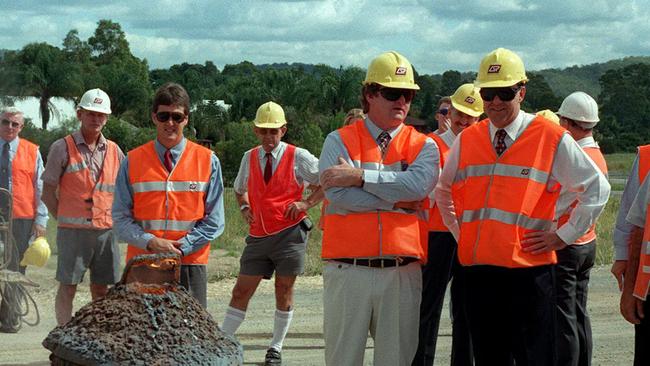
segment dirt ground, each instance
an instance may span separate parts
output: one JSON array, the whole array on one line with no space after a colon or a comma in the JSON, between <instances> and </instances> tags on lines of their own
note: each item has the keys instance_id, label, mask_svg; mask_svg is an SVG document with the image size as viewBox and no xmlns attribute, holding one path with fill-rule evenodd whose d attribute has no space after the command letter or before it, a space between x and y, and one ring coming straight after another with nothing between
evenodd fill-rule
<instances>
[{"instance_id":1,"label":"dirt ground","mask_svg":"<svg viewBox=\"0 0 650 366\"><path fill-rule=\"evenodd\" d=\"M596 267L592 272L589 302L594 338L594 350L593 365L631 365L633 356L633 327L624 321L618 311L618 292L616 284L607 267ZM38 303L41 317L40 324L35 327L26 326L17 334L0 334L0 365L26 364L31 365L48 365L49 352L41 346L41 342L55 325L53 308L57 282L53 280L56 259L52 258L44 269L28 269L28 276L42 286L31 292ZM284 365L323 365L322 312L322 277L304 277L298 279L296 286L294 318L283 351ZM246 366L261 364L270 340L273 323L274 303L272 282L264 281L250 304L246 320L236 334L244 346ZM209 284L208 291L209 312L220 324L235 280L229 279ZM443 310L437 354L436 365L448 365L451 341L451 325L449 319L448 302ZM75 304L76 310L90 299L87 282L80 285ZM368 339L365 364L371 364L373 351L372 340ZM212 261L216 266L219 261Z\"/></svg>"}]
</instances>

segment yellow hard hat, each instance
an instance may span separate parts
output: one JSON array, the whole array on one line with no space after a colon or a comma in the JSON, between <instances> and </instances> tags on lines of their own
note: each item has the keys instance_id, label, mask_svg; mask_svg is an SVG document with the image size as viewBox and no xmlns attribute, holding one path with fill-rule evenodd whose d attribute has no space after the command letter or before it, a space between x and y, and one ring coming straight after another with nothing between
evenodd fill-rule
<instances>
[{"instance_id":1,"label":"yellow hard hat","mask_svg":"<svg viewBox=\"0 0 650 366\"><path fill-rule=\"evenodd\" d=\"M414 82L414 74L412 66L408 60L400 54L394 51L390 51L382 54L373 59L369 65L363 85L374 83L390 88L396 88L418 90L421 88Z\"/></svg>"},{"instance_id":2,"label":"yellow hard hat","mask_svg":"<svg viewBox=\"0 0 650 366\"><path fill-rule=\"evenodd\" d=\"M468 83L460 86L450 98L452 104L455 109L473 117L479 117L483 112L483 102L479 92L480 89L475 87L472 83Z\"/></svg>"},{"instance_id":3,"label":"yellow hard hat","mask_svg":"<svg viewBox=\"0 0 650 366\"><path fill-rule=\"evenodd\" d=\"M519 83L528 81L523 62L519 56L512 51L504 48L498 48L488 54L482 59L474 85L480 88L486 88L507 87L515 85Z\"/></svg>"},{"instance_id":4,"label":"yellow hard hat","mask_svg":"<svg viewBox=\"0 0 650 366\"><path fill-rule=\"evenodd\" d=\"M35 239L28 248L24 254L23 258L20 263L21 266L25 266L32 265L42 267L46 264L51 254L50 248L46 238L41 236Z\"/></svg>"},{"instance_id":5,"label":"yellow hard hat","mask_svg":"<svg viewBox=\"0 0 650 366\"><path fill-rule=\"evenodd\" d=\"M254 126L261 128L279 128L287 124L284 113L283 108L278 104L270 101L261 105L257 110L256 116L254 122Z\"/></svg>"},{"instance_id":6,"label":"yellow hard hat","mask_svg":"<svg viewBox=\"0 0 650 366\"><path fill-rule=\"evenodd\" d=\"M541 110L536 113L537 116L541 116L554 123L558 125L560 124L560 120L557 114L552 111L548 109L544 109L546 110Z\"/></svg>"}]
</instances>

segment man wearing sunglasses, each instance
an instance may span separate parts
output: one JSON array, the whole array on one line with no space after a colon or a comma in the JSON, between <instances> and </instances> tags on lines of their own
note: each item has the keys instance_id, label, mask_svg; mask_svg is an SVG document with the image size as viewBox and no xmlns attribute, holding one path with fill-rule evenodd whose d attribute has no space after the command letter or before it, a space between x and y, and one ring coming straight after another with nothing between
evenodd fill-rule
<instances>
[{"instance_id":1,"label":"man wearing sunglasses","mask_svg":"<svg viewBox=\"0 0 650 366\"><path fill-rule=\"evenodd\" d=\"M55 300L55 311L58 324L62 325L68 322L72 315L72 307L78 284L82 282L85 272L90 268L90 289L93 300L103 297L107 293L108 287L119 280L119 249L112 231L111 209L115 180L120 162L124 158L124 154L116 143L105 138L101 132L111 113L110 97L100 89L93 89L84 93L77 107L77 117L81 125L79 130L53 143L50 148L43 178L44 186L42 199L57 220L57 244L58 250L56 279L60 283Z\"/></svg>"},{"instance_id":2,"label":"man wearing sunglasses","mask_svg":"<svg viewBox=\"0 0 650 366\"><path fill-rule=\"evenodd\" d=\"M246 245L240 259L240 272L221 328L227 333L234 334L244 320L249 301L263 278L270 279L275 272L275 292L276 306L272 339L265 360L265 365L280 365L282 346L293 316L293 288L297 276L303 274L308 234L312 227L307 210L322 201L323 193L318 180L318 159L306 150L280 141L287 131L287 122L281 106L271 101L261 105L257 110L253 128L260 145L244 153L234 187L241 213L249 226L249 234L246 238ZM309 186L311 194L303 198L304 186Z\"/></svg>"},{"instance_id":3,"label":"man wearing sunglasses","mask_svg":"<svg viewBox=\"0 0 650 366\"><path fill-rule=\"evenodd\" d=\"M446 96L440 99L437 104L437 109L435 114L435 118L437 122L437 129L433 133L438 135L442 134L448 130L451 122L449 117L449 113L451 101L450 97Z\"/></svg>"},{"instance_id":4,"label":"man wearing sunglasses","mask_svg":"<svg viewBox=\"0 0 650 366\"><path fill-rule=\"evenodd\" d=\"M436 191L436 201L444 222L458 241L458 255L465 276L466 306L476 365L505 365L510 364L553 365L557 362L556 341L555 275L556 251L572 244L587 231L602 211L609 195L609 183L569 134L561 127L541 117L521 111L520 106L525 96L527 79L522 61L513 51L499 48L486 55L481 62L475 84L479 88L488 118L464 130L454 143L446 160ZM555 208L559 193L558 183L564 188L575 193L578 201L567 222L556 229L554 225Z\"/></svg>"},{"instance_id":5,"label":"man wearing sunglasses","mask_svg":"<svg viewBox=\"0 0 650 366\"><path fill-rule=\"evenodd\" d=\"M322 248L322 258L327 261L323 271L325 360L328 365L362 365L369 331L374 340L374 365L410 365L417 349L419 312L422 281L421 264L426 261L426 240L421 240L418 210L436 182L438 174L438 150L432 140L403 123L409 111L411 102L419 86L415 84L412 66L405 57L396 52L387 52L376 57L370 64L363 84L361 99L366 117L329 134L325 141L319 162L321 184L326 191L327 205L325 213Z\"/></svg>"},{"instance_id":6,"label":"man wearing sunglasses","mask_svg":"<svg viewBox=\"0 0 650 366\"><path fill-rule=\"evenodd\" d=\"M0 195L0 220L6 222L11 215L13 219L11 223L13 240L13 254L10 258L0 258L0 263L6 265L6 269L13 271L18 271L25 274L26 267L18 265L29 245L30 236L36 237L45 235L45 229L48 218L48 212L46 207L41 201L43 161L37 145L18 137L24 125L24 117L22 112L15 108L11 107L2 111L0 115L0 188L10 191L13 205L9 208L9 199L5 194ZM5 284L0 307L0 332L14 333L19 330L22 322L19 314L15 312L19 307L17 299L12 296L15 292L11 284ZM4 252L9 254L11 242L2 243L5 247Z\"/></svg>"},{"instance_id":7,"label":"man wearing sunglasses","mask_svg":"<svg viewBox=\"0 0 650 366\"><path fill-rule=\"evenodd\" d=\"M223 185L220 163L214 152L185 138L183 132L188 123L190 110L190 99L185 89L177 83L166 83L157 90L154 96L151 117L157 132L156 139L130 151L120 167L115 188L115 199L113 204L114 230L120 240L128 243L126 261L139 254L171 252L181 256L180 282L203 307L207 308L207 265L210 252L210 242L218 237L224 231Z\"/></svg>"},{"instance_id":8,"label":"man wearing sunglasses","mask_svg":"<svg viewBox=\"0 0 650 366\"><path fill-rule=\"evenodd\" d=\"M428 260L422 271L423 281L418 350L412 364L414 366L426 365L431 366L434 362L440 318L447 286L452 276L451 295L453 318L452 365L472 365L471 345L464 308L465 302L464 297L462 272L456 256L456 241L443 222L432 191L428 201L428 219L425 223L428 240ZM449 129L440 135L433 133L429 134L436 144L440 152L440 168L444 167L445 158L457 136L465 129L476 123L483 112L483 103L478 90L473 84L463 84L451 95L449 108L450 124Z\"/></svg>"}]
</instances>

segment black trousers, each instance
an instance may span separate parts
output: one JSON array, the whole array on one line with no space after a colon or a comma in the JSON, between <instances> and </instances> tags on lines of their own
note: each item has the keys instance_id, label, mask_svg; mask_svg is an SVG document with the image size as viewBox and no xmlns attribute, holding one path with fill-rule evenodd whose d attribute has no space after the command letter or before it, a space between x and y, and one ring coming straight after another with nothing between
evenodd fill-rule
<instances>
[{"instance_id":1,"label":"black trousers","mask_svg":"<svg viewBox=\"0 0 650 366\"><path fill-rule=\"evenodd\" d=\"M557 285L556 289L557 297L557 343L558 365L565 366L590 366L592 357L592 336L590 320L587 309L588 286L591 268L594 266L596 254L596 239L586 244L578 245L571 245L557 252L558 262L555 268Z\"/></svg>"},{"instance_id":2,"label":"black trousers","mask_svg":"<svg viewBox=\"0 0 650 366\"><path fill-rule=\"evenodd\" d=\"M555 332L556 326L555 291L555 279L554 266L550 265L525 268L509 268L483 265L465 267L467 298L467 311L476 366L514 365L521 366L532 365L547 366L556 364Z\"/></svg>"},{"instance_id":3,"label":"black trousers","mask_svg":"<svg viewBox=\"0 0 650 366\"><path fill-rule=\"evenodd\" d=\"M181 265L180 272L180 285L186 289L206 310L207 308L207 265Z\"/></svg>"},{"instance_id":4,"label":"black trousers","mask_svg":"<svg viewBox=\"0 0 650 366\"><path fill-rule=\"evenodd\" d=\"M417 352L411 365L416 366L431 366L434 362L440 319L446 290L449 280L453 277L451 292L453 329L452 342L452 365L458 366L471 365L471 346L466 319L463 296L465 292L461 280L456 281L456 272L460 267L456 253L457 244L452 234L448 232L428 232L428 263L422 268L422 298L420 310L419 342Z\"/></svg>"},{"instance_id":5,"label":"black trousers","mask_svg":"<svg viewBox=\"0 0 650 366\"><path fill-rule=\"evenodd\" d=\"M635 325L635 345L634 366L645 366L650 365L650 301L646 300L643 307L645 316L638 325Z\"/></svg>"},{"instance_id":6,"label":"black trousers","mask_svg":"<svg viewBox=\"0 0 650 366\"><path fill-rule=\"evenodd\" d=\"M29 245L28 243L31 235L34 220L30 219L14 219L12 222L12 233L16 247L16 251L8 264L7 269L25 274L26 267L18 265ZM20 317L17 312L18 300L16 297L16 284L5 283L3 290L2 301L0 304L0 327L3 331L16 332L20 327ZM10 243L5 243L5 249Z\"/></svg>"}]
</instances>

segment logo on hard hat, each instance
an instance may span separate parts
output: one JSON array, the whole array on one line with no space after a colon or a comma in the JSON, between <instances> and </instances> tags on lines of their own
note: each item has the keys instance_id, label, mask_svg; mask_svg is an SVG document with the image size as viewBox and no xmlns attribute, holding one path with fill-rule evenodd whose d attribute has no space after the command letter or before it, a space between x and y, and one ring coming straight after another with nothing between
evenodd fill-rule
<instances>
[{"instance_id":1,"label":"logo on hard hat","mask_svg":"<svg viewBox=\"0 0 650 366\"><path fill-rule=\"evenodd\" d=\"M493 64L495 65L490 65L488 69L487 73L499 73L500 69L501 69L501 65L499 64Z\"/></svg>"},{"instance_id":2,"label":"logo on hard hat","mask_svg":"<svg viewBox=\"0 0 650 366\"><path fill-rule=\"evenodd\" d=\"M93 102L95 104L101 104L103 103L103 99L101 98L96 97Z\"/></svg>"},{"instance_id":3,"label":"logo on hard hat","mask_svg":"<svg viewBox=\"0 0 650 366\"><path fill-rule=\"evenodd\" d=\"M475 102L475 98L474 98L470 96L469 96L465 98L465 102L469 104L473 104Z\"/></svg>"},{"instance_id":4,"label":"logo on hard hat","mask_svg":"<svg viewBox=\"0 0 650 366\"><path fill-rule=\"evenodd\" d=\"M395 75L406 75L407 71L407 68L403 66L399 66L396 68Z\"/></svg>"}]
</instances>

